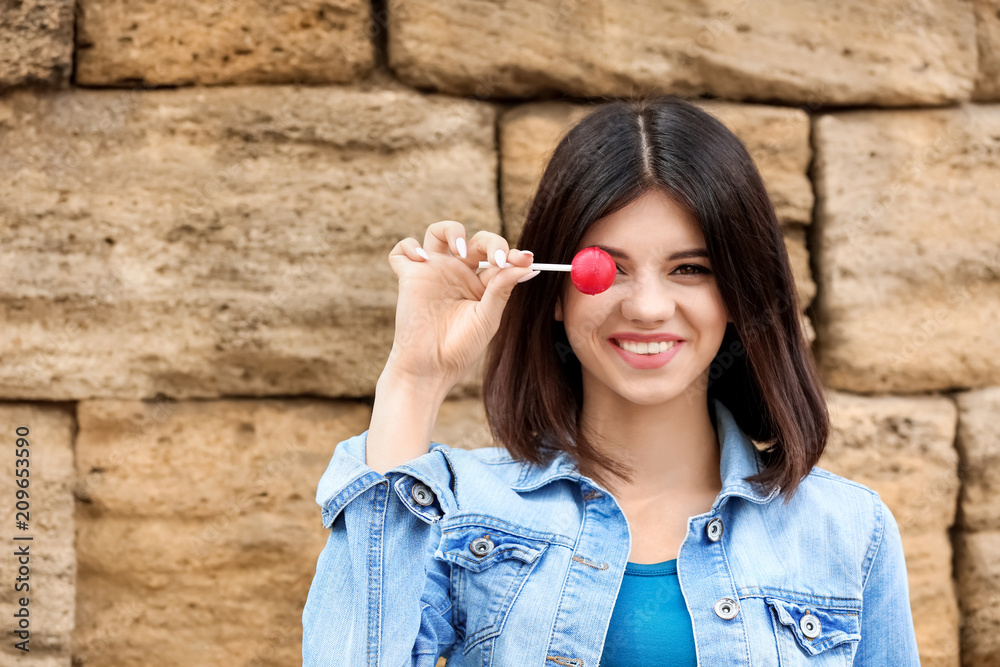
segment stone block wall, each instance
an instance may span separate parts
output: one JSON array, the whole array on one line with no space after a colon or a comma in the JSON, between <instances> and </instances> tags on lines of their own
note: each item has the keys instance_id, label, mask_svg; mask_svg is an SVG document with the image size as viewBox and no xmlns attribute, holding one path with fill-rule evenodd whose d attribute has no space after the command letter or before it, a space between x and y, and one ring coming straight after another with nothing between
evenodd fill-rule
<instances>
[{"instance_id":1,"label":"stone block wall","mask_svg":"<svg viewBox=\"0 0 1000 667\"><path fill-rule=\"evenodd\" d=\"M783 227L803 321L827 387L834 432L820 465L878 490L898 519L907 559L912 607L923 665L974 667L1000 666L1000 362L1000 0L727 1L710 3L572 0L418 0L148 3L131 0L25 0L0 6L0 429L7 448L0 515L16 536L31 537L30 654L0 645L0 664L98 666L202 664L299 665L302 605L325 537L314 490L337 442L367 428L374 386L392 341L396 281L384 258L395 242L445 218L516 238L548 157L568 128L606 100L663 92L690 96L742 138L761 171ZM456 387L439 417L434 439L467 448L492 444L479 396L477 370ZM17 530L15 442L22 431L30 449L30 521ZM0 560L0 618L13 619L20 608L13 547Z\"/></svg>"}]
</instances>

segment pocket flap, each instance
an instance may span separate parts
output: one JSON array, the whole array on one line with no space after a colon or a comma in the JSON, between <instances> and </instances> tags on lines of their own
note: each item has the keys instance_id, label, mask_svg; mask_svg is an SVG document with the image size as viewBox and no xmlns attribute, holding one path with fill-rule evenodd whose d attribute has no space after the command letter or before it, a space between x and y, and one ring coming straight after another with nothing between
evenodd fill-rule
<instances>
[{"instance_id":1,"label":"pocket flap","mask_svg":"<svg viewBox=\"0 0 1000 667\"><path fill-rule=\"evenodd\" d=\"M811 603L792 601L780 598L766 597L766 601L773 611L778 622L794 635L797 642L804 652L810 655L816 655L834 646L851 641L859 642L861 638L859 613L855 610L815 605Z\"/></svg>"},{"instance_id":2,"label":"pocket flap","mask_svg":"<svg viewBox=\"0 0 1000 667\"><path fill-rule=\"evenodd\" d=\"M501 561L509 559L516 559L525 563L533 563L544 551L548 545L547 541L509 530L500 529L491 525L468 524L443 531L439 548L435 554L435 558L453 563L473 572L480 572Z\"/></svg>"}]
</instances>

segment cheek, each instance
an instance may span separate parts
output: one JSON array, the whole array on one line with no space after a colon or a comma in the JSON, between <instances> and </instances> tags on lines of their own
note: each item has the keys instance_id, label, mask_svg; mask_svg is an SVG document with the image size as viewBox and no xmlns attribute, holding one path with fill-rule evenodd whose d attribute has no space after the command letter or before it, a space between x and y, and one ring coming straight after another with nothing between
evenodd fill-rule
<instances>
[{"instance_id":1,"label":"cheek","mask_svg":"<svg viewBox=\"0 0 1000 667\"><path fill-rule=\"evenodd\" d=\"M690 313L695 325L707 335L721 337L726 329L728 318L725 306L720 299L706 299L691 307Z\"/></svg>"},{"instance_id":2,"label":"cheek","mask_svg":"<svg viewBox=\"0 0 1000 667\"><path fill-rule=\"evenodd\" d=\"M598 296L579 295L566 300L566 306L563 312L566 331L571 344L575 346L584 344L593 339L595 335L609 320L615 308L615 303L609 299L602 299Z\"/></svg>"},{"instance_id":3,"label":"cheek","mask_svg":"<svg viewBox=\"0 0 1000 667\"><path fill-rule=\"evenodd\" d=\"M708 299L717 315L716 316L727 321L729 317L725 303L717 286L713 284L712 288L709 290Z\"/></svg>"}]
</instances>

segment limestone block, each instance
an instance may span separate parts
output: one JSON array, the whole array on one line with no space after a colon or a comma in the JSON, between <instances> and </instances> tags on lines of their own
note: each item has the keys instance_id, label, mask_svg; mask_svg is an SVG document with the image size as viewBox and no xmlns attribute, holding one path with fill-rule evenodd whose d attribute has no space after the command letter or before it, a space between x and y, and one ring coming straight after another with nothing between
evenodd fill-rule
<instances>
[{"instance_id":1,"label":"limestone block","mask_svg":"<svg viewBox=\"0 0 1000 667\"><path fill-rule=\"evenodd\" d=\"M18 656L12 664L19 665L28 665L31 667L72 667L72 656L67 653L62 655L57 655L48 653L36 654L33 649L30 657Z\"/></svg>"},{"instance_id":2,"label":"limestone block","mask_svg":"<svg viewBox=\"0 0 1000 667\"><path fill-rule=\"evenodd\" d=\"M782 0L694 3L682 0L605 2L597 0L484 2L475 0L398 0L389 4L388 54L390 67L408 84L458 95L521 97L566 93L576 96L627 96L657 91L694 95L705 93L733 100L781 101L813 104L934 105L970 98L976 71L975 21L972 4L943 0L866 2L861 0L788 2Z\"/></svg>"},{"instance_id":3,"label":"limestone block","mask_svg":"<svg viewBox=\"0 0 1000 667\"><path fill-rule=\"evenodd\" d=\"M0 648L0 664L30 665L34 667L69 666L75 607L77 569L74 551L73 448L74 417L70 408L8 403L0 406L0 431L4 439L4 473L0 477L0 522L6 528L0 566L3 584L0 588L0 615L4 620L4 640ZM13 647L20 640L11 633L17 628L14 614L21 610L21 598L27 598L28 628L27 654ZM27 563L14 553L22 548L27 548ZM26 529L18 529L17 521L26 521ZM18 480L27 480L27 486L18 485ZM19 506L28 516L19 512L18 502L27 504Z\"/></svg>"},{"instance_id":4,"label":"limestone block","mask_svg":"<svg viewBox=\"0 0 1000 667\"><path fill-rule=\"evenodd\" d=\"M811 223L814 197L808 171L812 155L809 118L806 112L800 109L715 102L700 102L699 106L717 118L743 142L760 171L780 222L807 225Z\"/></svg>"},{"instance_id":5,"label":"limestone block","mask_svg":"<svg viewBox=\"0 0 1000 667\"><path fill-rule=\"evenodd\" d=\"M171 402L85 401L79 405L80 430L77 443L79 591L73 657L82 665L110 666L154 664L285 665L301 662L301 613L318 557L328 536L315 501L316 486L331 457L336 443L367 428L371 412L364 404L307 400L240 400L213 402Z\"/></svg>"},{"instance_id":6,"label":"limestone block","mask_svg":"<svg viewBox=\"0 0 1000 667\"><path fill-rule=\"evenodd\" d=\"M957 411L953 401L937 397L862 397L831 391L828 395L832 427L828 445L818 466L867 486L879 493L895 517L901 533L906 560L912 611L922 664L958 666L958 607L952 580L952 551L948 531L954 522L959 483L957 472L957 453L954 447Z\"/></svg>"},{"instance_id":7,"label":"limestone block","mask_svg":"<svg viewBox=\"0 0 1000 667\"><path fill-rule=\"evenodd\" d=\"M565 102L536 102L516 106L500 115L498 132L500 147L500 193L502 204L504 236L515 244L519 238L545 168L558 144L571 128L589 115L595 107Z\"/></svg>"},{"instance_id":8,"label":"limestone block","mask_svg":"<svg viewBox=\"0 0 1000 667\"><path fill-rule=\"evenodd\" d=\"M959 533L956 539L956 568L959 597L962 603L963 620L961 636L962 667L996 667L1000 653L1000 531L991 530L982 532Z\"/></svg>"},{"instance_id":9,"label":"limestone block","mask_svg":"<svg viewBox=\"0 0 1000 667\"><path fill-rule=\"evenodd\" d=\"M563 102L541 102L519 105L505 112L500 116L498 126L501 166L501 190L504 236L514 245L520 237L526 217L536 193L543 172L558 144L568 131L593 111L594 107Z\"/></svg>"},{"instance_id":10,"label":"limestone block","mask_svg":"<svg viewBox=\"0 0 1000 667\"><path fill-rule=\"evenodd\" d=\"M823 115L815 122L814 137L818 216L813 248L820 271L817 304L820 367L829 386L861 392L889 391L903 393L1000 384L1000 358L995 354L997 325L1000 320L1000 174L1000 106L967 106L954 109L929 111L867 111Z\"/></svg>"},{"instance_id":11,"label":"limestone block","mask_svg":"<svg viewBox=\"0 0 1000 667\"><path fill-rule=\"evenodd\" d=\"M0 397L53 399L185 397L309 394L340 396L371 396L392 342L397 282L386 258L393 246L408 235L422 239L427 224L444 219L462 220L470 231L500 231L496 191L495 110L488 104L423 95L403 89L365 90L343 87L219 87L145 92L75 90L58 94L15 93L0 100L0 318Z\"/></svg>"},{"instance_id":12,"label":"limestone block","mask_svg":"<svg viewBox=\"0 0 1000 667\"><path fill-rule=\"evenodd\" d=\"M369 36L370 4L361 0L297 0L275 3L262 0L210 2L183 0L167 3L151 3L138 0L81 0L77 36L77 83L87 85L133 85L139 82L154 85L278 83L347 83L366 75L374 65L374 48Z\"/></svg>"},{"instance_id":13,"label":"limestone block","mask_svg":"<svg viewBox=\"0 0 1000 667\"><path fill-rule=\"evenodd\" d=\"M1000 101L1000 0L974 0L977 23L978 63L978 71L973 99L984 101Z\"/></svg>"},{"instance_id":14,"label":"limestone block","mask_svg":"<svg viewBox=\"0 0 1000 667\"><path fill-rule=\"evenodd\" d=\"M760 170L779 218L784 223L808 224L811 220L813 195L807 172L811 156L808 115L800 110L773 107L741 105L713 102L700 102L700 106L723 122L744 144ZM505 232L511 240L518 238L544 169L558 143L569 130L596 107L559 102L543 102L522 105L505 112L500 119L500 129L503 211Z\"/></svg>"},{"instance_id":15,"label":"limestone block","mask_svg":"<svg viewBox=\"0 0 1000 667\"><path fill-rule=\"evenodd\" d=\"M807 308L811 303L816 293L816 285L812 278L809 262L809 254L807 249L805 228L797 225L783 228L785 247L791 267L796 288L797 297L801 310Z\"/></svg>"},{"instance_id":16,"label":"limestone block","mask_svg":"<svg viewBox=\"0 0 1000 667\"><path fill-rule=\"evenodd\" d=\"M959 412L957 445L960 456L963 483L960 501L962 525L965 530L979 531L986 530L1000 531L1000 422L1000 386L983 390L957 394Z\"/></svg>"},{"instance_id":17,"label":"limestone block","mask_svg":"<svg viewBox=\"0 0 1000 667\"><path fill-rule=\"evenodd\" d=\"M804 313L800 315L800 324L805 335L806 339L811 346L813 345L816 338L815 330L810 319Z\"/></svg>"},{"instance_id":18,"label":"limestone block","mask_svg":"<svg viewBox=\"0 0 1000 667\"><path fill-rule=\"evenodd\" d=\"M39 83L48 84L65 84L69 78L72 70L73 48L74 3L69 0L26 0L19 2L5 2L0 5L0 89L11 86Z\"/></svg>"}]
</instances>

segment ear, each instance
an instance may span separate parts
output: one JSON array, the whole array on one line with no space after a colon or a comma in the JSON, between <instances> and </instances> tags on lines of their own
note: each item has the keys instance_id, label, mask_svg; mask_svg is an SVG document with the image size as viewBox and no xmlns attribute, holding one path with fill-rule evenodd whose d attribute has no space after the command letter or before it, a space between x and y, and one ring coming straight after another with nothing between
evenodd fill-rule
<instances>
[{"instance_id":1,"label":"ear","mask_svg":"<svg viewBox=\"0 0 1000 667\"><path fill-rule=\"evenodd\" d=\"M563 314L561 302L561 297L557 297L555 308L555 321L563 321Z\"/></svg>"}]
</instances>

